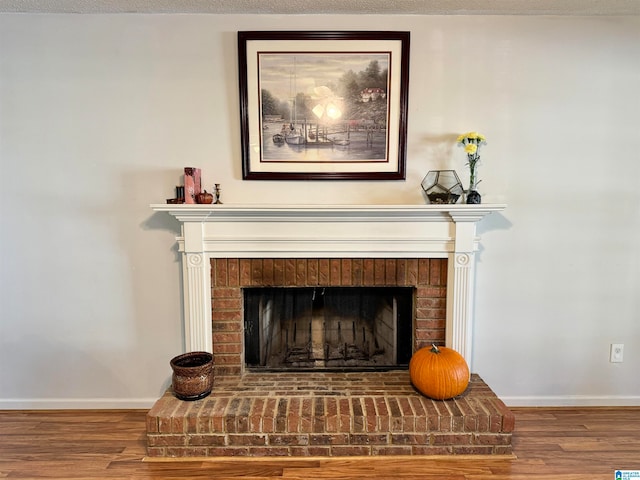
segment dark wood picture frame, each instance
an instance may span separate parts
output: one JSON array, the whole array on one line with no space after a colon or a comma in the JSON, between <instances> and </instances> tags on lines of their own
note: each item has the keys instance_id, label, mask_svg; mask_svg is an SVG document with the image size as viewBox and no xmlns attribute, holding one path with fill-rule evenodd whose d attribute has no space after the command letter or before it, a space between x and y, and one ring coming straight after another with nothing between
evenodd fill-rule
<instances>
[{"instance_id":1,"label":"dark wood picture frame","mask_svg":"<svg viewBox=\"0 0 640 480\"><path fill-rule=\"evenodd\" d=\"M393 31L240 31L238 37L239 81L243 180L405 180L406 151L410 33Z\"/></svg>"}]
</instances>

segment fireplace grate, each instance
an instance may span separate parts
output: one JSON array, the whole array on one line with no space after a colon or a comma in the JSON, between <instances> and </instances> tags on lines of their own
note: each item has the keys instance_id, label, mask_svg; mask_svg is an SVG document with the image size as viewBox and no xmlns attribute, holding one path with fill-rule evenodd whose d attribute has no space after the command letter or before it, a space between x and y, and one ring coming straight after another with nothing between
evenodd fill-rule
<instances>
[{"instance_id":1,"label":"fireplace grate","mask_svg":"<svg viewBox=\"0 0 640 480\"><path fill-rule=\"evenodd\" d=\"M406 368L411 354L414 292L412 288L390 287L339 287L305 288L244 288L245 334L245 359L247 368L254 370L319 370L323 371L370 370L396 368Z\"/></svg>"}]
</instances>

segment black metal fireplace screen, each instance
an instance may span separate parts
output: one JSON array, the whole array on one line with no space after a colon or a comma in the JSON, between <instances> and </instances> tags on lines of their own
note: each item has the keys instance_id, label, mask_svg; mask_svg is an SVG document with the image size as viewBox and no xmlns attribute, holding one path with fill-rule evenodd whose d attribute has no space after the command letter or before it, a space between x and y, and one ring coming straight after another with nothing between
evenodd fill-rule
<instances>
[{"instance_id":1,"label":"black metal fireplace screen","mask_svg":"<svg viewBox=\"0 0 640 480\"><path fill-rule=\"evenodd\" d=\"M245 363L247 368L255 370L326 370L330 371L353 370L386 370L394 368L407 368L411 355L413 324L413 305L414 289L403 287L335 287L301 288L278 287L274 288L244 288L244 313Z\"/></svg>"}]
</instances>

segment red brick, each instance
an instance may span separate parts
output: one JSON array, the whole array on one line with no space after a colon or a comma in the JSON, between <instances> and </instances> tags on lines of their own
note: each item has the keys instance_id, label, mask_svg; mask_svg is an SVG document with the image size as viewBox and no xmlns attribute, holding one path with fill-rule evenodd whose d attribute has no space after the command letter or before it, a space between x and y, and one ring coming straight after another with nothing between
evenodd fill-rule
<instances>
[{"instance_id":1,"label":"red brick","mask_svg":"<svg viewBox=\"0 0 640 480\"><path fill-rule=\"evenodd\" d=\"M437 330L445 328L445 322L444 318L429 319L427 318L417 318L415 321L415 325L417 329L426 330Z\"/></svg>"},{"instance_id":2,"label":"red brick","mask_svg":"<svg viewBox=\"0 0 640 480\"><path fill-rule=\"evenodd\" d=\"M190 434L194 433L198 433L198 424L199 414L202 407L206 404L206 400L200 400L192 402L192 406L187 413L185 417L184 427L186 433Z\"/></svg>"},{"instance_id":3,"label":"red brick","mask_svg":"<svg viewBox=\"0 0 640 480\"><path fill-rule=\"evenodd\" d=\"M285 276L284 272L285 270L284 263L284 259L274 259L273 270L274 270L273 275L273 282L274 286L284 286Z\"/></svg>"},{"instance_id":4,"label":"red brick","mask_svg":"<svg viewBox=\"0 0 640 480\"><path fill-rule=\"evenodd\" d=\"M469 433L432 433L431 435L432 441L434 445L471 445L473 438L473 434Z\"/></svg>"},{"instance_id":5,"label":"red brick","mask_svg":"<svg viewBox=\"0 0 640 480\"><path fill-rule=\"evenodd\" d=\"M296 259L285 259L284 264L284 286L295 286L297 279L297 271L296 266L297 262Z\"/></svg>"},{"instance_id":6,"label":"red brick","mask_svg":"<svg viewBox=\"0 0 640 480\"><path fill-rule=\"evenodd\" d=\"M227 329L231 326L234 330L238 330L241 328L238 325L242 319L242 313L238 310L231 311L223 310L219 310L217 309L212 311L213 329L220 329L222 328ZM222 326L220 322L224 323Z\"/></svg>"},{"instance_id":7,"label":"red brick","mask_svg":"<svg viewBox=\"0 0 640 480\"><path fill-rule=\"evenodd\" d=\"M239 259L227 259L227 272L228 286L232 287L237 287L240 285L239 278Z\"/></svg>"},{"instance_id":8,"label":"red brick","mask_svg":"<svg viewBox=\"0 0 640 480\"><path fill-rule=\"evenodd\" d=\"M365 424L365 428L367 432L374 432L378 430L377 414L376 411L374 399L370 397L365 397L363 400L366 419Z\"/></svg>"},{"instance_id":9,"label":"red brick","mask_svg":"<svg viewBox=\"0 0 640 480\"><path fill-rule=\"evenodd\" d=\"M363 285L363 259L357 258L359 259L352 259L351 263L352 279L352 286L359 286Z\"/></svg>"},{"instance_id":10,"label":"red brick","mask_svg":"<svg viewBox=\"0 0 640 480\"><path fill-rule=\"evenodd\" d=\"M265 286L269 286L274 285L274 260L266 257L263 261L262 280L261 284Z\"/></svg>"},{"instance_id":11,"label":"red brick","mask_svg":"<svg viewBox=\"0 0 640 480\"><path fill-rule=\"evenodd\" d=\"M396 260L396 284L400 287L407 285L414 285L407 283L407 258L400 258Z\"/></svg>"},{"instance_id":12,"label":"red brick","mask_svg":"<svg viewBox=\"0 0 640 480\"><path fill-rule=\"evenodd\" d=\"M252 400L246 397L242 399L240 404L236 411L237 425L237 433L250 433L249 417Z\"/></svg>"},{"instance_id":13,"label":"red brick","mask_svg":"<svg viewBox=\"0 0 640 480\"><path fill-rule=\"evenodd\" d=\"M307 286L307 261L303 259L298 259L295 266L296 268L296 275L295 286Z\"/></svg>"},{"instance_id":14,"label":"red brick","mask_svg":"<svg viewBox=\"0 0 640 480\"><path fill-rule=\"evenodd\" d=\"M212 308L220 310L231 309L238 310L242 307L242 303L240 298L214 298L212 301Z\"/></svg>"},{"instance_id":15,"label":"red brick","mask_svg":"<svg viewBox=\"0 0 640 480\"><path fill-rule=\"evenodd\" d=\"M475 444L482 445L511 445L512 434L474 434Z\"/></svg>"},{"instance_id":16,"label":"red brick","mask_svg":"<svg viewBox=\"0 0 640 480\"><path fill-rule=\"evenodd\" d=\"M425 285L429 285L430 283L429 273L430 273L430 259L418 259L418 284Z\"/></svg>"},{"instance_id":17,"label":"red brick","mask_svg":"<svg viewBox=\"0 0 640 480\"><path fill-rule=\"evenodd\" d=\"M354 434L350 435L349 440L350 445L387 445L389 442L388 433L381 433L379 434Z\"/></svg>"},{"instance_id":18,"label":"red brick","mask_svg":"<svg viewBox=\"0 0 640 480\"><path fill-rule=\"evenodd\" d=\"M231 333L213 332L213 344L219 343L232 344L241 344L242 340L242 333Z\"/></svg>"},{"instance_id":19,"label":"red brick","mask_svg":"<svg viewBox=\"0 0 640 480\"><path fill-rule=\"evenodd\" d=\"M227 438L229 445L238 446L261 446L267 444L267 436L262 434L234 434L230 433Z\"/></svg>"},{"instance_id":20,"label":"red brick","mask_svg":"<svg viewBox=\"0 0 640 480\"><path fill-rule=\"evenodd\" d=\"M385 285L386 276L385 273L385 259L374 259L374 285L378 286Z\"/></svg>"},{"instance_id":21,"label":"red brick","mask_svg":"<svg viewBox=\"0 0 640 480\"><path fill-rule=\"evenodd\" d=\"M194 435L190 435L188 439L188 445L191 446L224 446L226 439L226 435L220 434L212 434L208 435L196 434Z\"/></svg>"},{"instance_id":22,"label":"red brick","mask_svg":"<svg viewBox=\"0 0 640 480\"><path fill-rule=\"evenodd\" d=\"M182 446L186 445L187 441L187 435L154 435L148 437L147 441L149 445L154 447L163 446Z\"/></svg>"},{"instance_id":23,"label":"red brick","mask_svg":"<svg viewBox=\"0 0 640 480\"><path fill-rule=\"evenodd\" d=\"M352 267L352 263L351 259L341 259L341 277L340 281L341 285L346 286L353 286Z\"/></svg>"},{"instance_id":24,"label":"red brick","mask_svg":"<svg viewBox=\"0 0 640 480\"><path fill-rule=\"evenodd\" d=\"M240 355L232 354L218 354L220 355L216 355L216 364L220 365L229 364L240 364L241 362L241 357Z\"/></svg>"},{"instance_id":25,"label":"red brick","mask_svg":"<svg viewBox=\"0 0 640 480\"><path fill-rule=\"evenodd\" d=\"M493 449L492 453L495 455L512 455L513 453L513 449L511 445L505 445L503 446L494 446Z\"/></svg>"},{"instance_id":26,"label":"red brick","mask_svg":"<svg viewBox=\"0 0 640 480\"><path fill-rule=\"evenodd\" d=\"M372 445L371 450L371 455L378 456L393 456L412 455L412 447L408 446L386 446Z\"/></svg>"},{"instance_id":27,"label":"red brick","mask_svg":"<svg viewBox=\"0 0 640 480\"><path fill-rule=\"evenodd\" d=\"M239 273L240 285L245 286L250 286L252 278L251 269L251 259L240 259L239 264Z\"/></svg>"},{"instance_id":28,"label":"red brick","mask_svg":"<svg viewBox=\"0 0 640 480\"><path fill-rule=\"evenodd\" d=\"M330 456L330 447L318 446L301 447L295 446L290 446L290 453L292 457L316 457L314 456L322 457L326 457Z\"/></svg>"},{"instance_id":29,"label":"red brick","mask_svg":"<svg viewBox=\"0 0 640 480\"><path fill-rule=\"evenodd\" d=\"M300 432L307 433L311 433L313 430L313 417L314 419L313 410L313 403L311 398L306 397L302 399L302 404L300 418Z\"/></svg>"},{"instance_id":30,"label":"red brick","mask_svg":"<svg viewBox=\"0 0 640 480\"><path fill-rule=\"evenodd\" d=\"M251 269L250 273L251 277L251 285L255 286L259 286L263 285L263 259L251 259Z\"/></svg>"},{"instance_id":31,"label":"red brick","mask_svg":"<svg viewBox=\"0 0 640 480\"><path fill-rule=\"evenodd\" d=\"M202 447L168 447L166 450L166 455L170 457L198 457L207 455L207 449Z\"/></svg>"},{"instance_id":32,"label":"red brick","mask_svg":"<svg viewBox=\"0 0 640 480\"><path fill-rule=\"evenodd\" d=\"M361 402L361 398L355 397L351 399L352 417L352 422L351 427L353 432L357 432L357 433L365 431L365 424L364 413Z\"/></svg>"},{"instance_id":33,"label":"red brick","mask_svg":"<svg viewBox=\"0 0 640 480\"><path fill-rule=\"evenodd\" d=\"M249 447L212 447L207 449L207 456L218 457L216 456L227 457L242 457L249 456Z\"/></svg>"},{"instance_id":34,"label":"red brick","mask_svg":"<svg viewBox=\"0 0 640 480\"><path fill-rule=\"evenodd\" d=\"M300 421L301 399L298 397L291 397L287 414L287 431L291 433L295 433L299 432L300 426Z\"/></svg>"},{"instance_id":35,"label":"red brick","mask_svg":"<svg viewBox=\"0 0 640 480\"><path fill-rule=\"evenodd\" d=\"M387 259L385 262L385 285L397 285L397 261L394 259Z\"/></svg>"},{"instance_id":36,"label":"red brick","mask_svg":"<svg viewBox=\"0 0 640 480\"><path fill-rule=\"evenodd\" d=\"M441 263L435 259L430 259L429 264L429 285L440 285L442 280L441 275Z\"/></svg>"},{"instance_id":37,"label":"red brick","mask_svg":"<svg viewBox=\"0 0 640 480\"><path fill-rule=\"evenodd\" d=\"M349 435L340 433L338 434L313 434L309 435L309 444L314 446L321 445L347 445L349 442Z\"/></svg>"},{"instance_id":38,"label":"red brick","mask_svg":"<svg viewBox=\"0 0 640 480\"><path fill-rule=\"evenodd\" d=\"M427 431L440 431L440 415L439 411L435 408L435 402L429 399L422 397L421 396L422 404L425 409L427 413Z\"/></svg>"},{"instance_id":39,"label":"red brick","mask_svg":"<svg viewBox=\"0 0 640 480\"><path fill-rule=\"evenodd\" d=\"M446 309L446 299L444 298L428 297L416 298L416 308L420 309L421 308L425 308Z\"/></svg>"},{"instance_id":40,"label":"red brick","mask_svg":"<svg viewBox=\"0 0 640 480\"><path fill-rule=\"evenodd\" d=\"M496 408L502 417L502 423L501 432L513 432L515 425L515 416L506 406L500 399L496 398L488 399Z\"/></svg>"},{"instance_id":41,"label":"red brick","mask_svg":"<svg viewBox=\"0 0 640 480\"><path fill-rule=\"evenodd\" d=\"M287 418L286 418L288 406L288 398L280 398L277 404L276 421L276 425L275 432L287 432Z\"/></svg>"},{"instance_id":42,"label":"red brick","mask_svg":"<svg viewBox=\"0 0 640 480\"><path fill-rule=\"evenodd\" d=\"M264 409L263 418L263 432L268 433L275 432L275 424L276 414L277 400L274 398L268 398L265 405Z\"/></svg>"},{"instance_id":43,"label":"red brick","mask_svg":"<svg viewBox=\"0 0 640 480\"><path fill-rule=\"evenodd\" d=\"M249 415L249 427L251 432L262 432L262 419L265 402L264 398L255 398L252 402L251 409Z\"/></svg>"},{"instance_id":44,"label":"red brick","mask_svg":"<svg viewBox=\"0 0 640 480\"><path fill-rule=\"evenodd\" d=\"M211 273L213 278L212 285L223 287L228 285L228 270L227 263L226 259L212 259L212 271Z\"/></svg>"},{"instance_id":45,"label":"red brick","mask_svg":"<svg viewBox=\"0 0 640 480\"><path fill-rule=\"evenodd\" d=\"M364 259L363 264L363 286L375 286L375 276L374 259Z\"/></svg>"},{"instance_id":46,"label":"red brick","mask_svg":"<svg viewBox=\"0 0 640 480\"><path fill-rule=\"evenodd\" d=\"M166 449L163 447L152 447L148 446L147 449L147 456L150 457L165 457L166 455Z\"/></svg>"},{"instance_id":47,"label":"red brick","mask_svg":"<svg viewBox=\"0 0 640 480\"><path fill-rule=\"evenodd\" d=\"M404 433L400 434L391 434L391 443L395 445L428 445L430 442L430 435L425 433L413 434L415 433Z\"/></svg>"},{"instance_id":48,"label":"red brick","mask_svg":"<svg viewBox=\"0 0 640 480\"><path fill-rule=\"evenodd\" d=\"M459 455L489 455L493 453L493 446L485 446L471 445L467 446L463 445L453 445L452 448L454 454Z\"/></svg>"},{"instance_id":49,"label":"red brick","mask_svg":"<svg viewBox=\"0 0 640 480\"><path fill-rule=\"evenodd\" d=\"M317 286L319 283L319 264L318 259L307 259L307 286Z\"/></svg>"},{"instance_id":50,"label":"red brick","mask_svg":"<svg viewBox=\"0 0 640 480\"><path fill-rule=\"evenodd\" d=\"M285 456L289 456L290 452L288 447L250 447L249 451L249 455L253 457L264 457Z\"/></svg>"},{"instance_id":51,"label":"red brick","mask_svg":"<svg viewBox=\"0 0 640 480\"><path fill-rule=\"evenodd\" d=\"M418 259L408 259L406 269L406 285L419 285L418 263Z\"/></svg>"},{"instance_id":52,"label":"red brick","mask_svg":"<svg viewBox=\"0 0 640 480\"><path fill-rule=\"evenodd\" d=\"M268 444L271 446L305 446L309 445L309 436L304 434L270 434L268 437Z\"/></svg>"},{"instance_id":53,"label":"red brick","mask_svg":"<svg viewBox=\"0 0 640 480\"><path fill-rule=\"evenodd\" d=\"M330 263L329 259L324 258L319 260L319 285L324 286L330 286Z\"/></svg>"},{"instance_id":54,"label":"red brick","mask_svg":"<svg viewBox=\"0 0 640 480\"><path fill-rule=\"evenodd\" d=\"M352 417L351 404L348 398L340 398L338 401L339 409L338 430L341 432L351 432L351 421Z\"/></svg>"},{"instance_id":55,"label":"red brick","mask_svg":"<svg viewBox=\"0 0 640 480\"><path fill-rule=\"evenodd\" d=\"M241 297L241 288L214 288L212 292L212 296L214 299L219 298L237 298Z\"/></svg>"},{"instance_id":56,"label":"red brick","mask_svg":"<svg viewBox=\"0 0 640 480\"><path fill-rule=\"evenodd\" d=\"M449 455L453 454L453 447L449 446L437 446L417 445L412 447L412 455Z\"/></svg>"},{"instance_id":57,"label":"red brick","mask_svg":"<svg viewBox=\"0 0 640 480\"><path fill-rule=\"evenodd\" d=\"M371 448L368 446L331 446L331 452L332 456L368 456L371 452Z\"/></svg>"},{"instance_id":58,"label":"red brick","mask_svg":"<svg viewBox=\"0 0 640 480\"><path fill-rule=\"evenodd\" d=\"M171 417L171 433L178 434L185 433L185 416L189 410L192 404L191 402L181 402L173 413Z\"/></svg>"},{"instance_id":59,"label":"red brick","mask_svg":"<svg viewBox=\"0 0 640 480\"><path fill-rule=\"evenodd\" d=\"M444 332L437 330L438 331L430 330L417 330L414 335L417 342L418 348L423 348L424 346L428 346L434 343L441 343L444 339Z\"/></svg>"},{"instance_id":60,"label":"red brick","mask_svg":"<svg viewBox=\"0 0 640 480\"><path fill-rule=\"evenodd\" d=\"M330 397L326 399L325 429L323 429L327 432L339 432L338 406L337 399Z\"/></svg>"},{"instance_id":61,"label":"red brick","mask_svg":"<svg viewBox=\"0 0 640 480\"><path fill-rule=\"evenodd\" d=\"M341 259L330 259L329 264L329 280L331 286L341 286Z\"/></svg>"}]
</instances>

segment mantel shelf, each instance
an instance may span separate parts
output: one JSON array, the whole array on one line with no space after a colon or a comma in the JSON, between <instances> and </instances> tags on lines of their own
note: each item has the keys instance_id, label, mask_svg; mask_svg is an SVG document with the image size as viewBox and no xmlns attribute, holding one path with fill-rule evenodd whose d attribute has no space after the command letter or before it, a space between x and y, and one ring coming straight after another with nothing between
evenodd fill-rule
<instances>
[{"instance_id":1,"label":"mantel shelf","mask_svg":"<svg viewBox=\"0 0 640 480\"><path fill-rule=\"evenodd\" d=\"M276 205L254 204L152 204L151 208L156 211L168 213L183 222L250 221L273 220L301 222L306 220L317 221L353 222L358 221L452 221L457 222L466 221L477 222L490 213L505 210L506 204L481 204L477 205L457 204L399 205Z\"/></svg>"}]
</instances>

